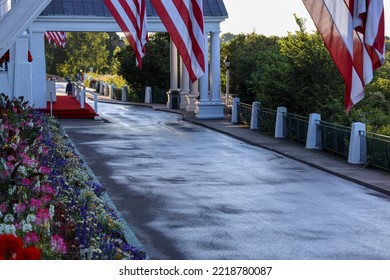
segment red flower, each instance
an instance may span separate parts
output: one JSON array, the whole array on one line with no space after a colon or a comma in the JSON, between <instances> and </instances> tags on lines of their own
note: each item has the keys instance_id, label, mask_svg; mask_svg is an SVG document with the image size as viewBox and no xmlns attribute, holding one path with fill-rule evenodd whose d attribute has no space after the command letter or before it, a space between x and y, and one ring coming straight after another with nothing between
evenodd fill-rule
<instances>
[{"instance_id":1,"label":"red flower","mask_svg":"<svg viewBox=\"0 0 390 280\"><path fill-rule=\"evenodd\" d=\"M32 260L41 259L41 254L38 248L32 246L27 248L23 248L23 241L19 238L12 235L0 235L0 260Z\"/></svg>"}]
</instances>

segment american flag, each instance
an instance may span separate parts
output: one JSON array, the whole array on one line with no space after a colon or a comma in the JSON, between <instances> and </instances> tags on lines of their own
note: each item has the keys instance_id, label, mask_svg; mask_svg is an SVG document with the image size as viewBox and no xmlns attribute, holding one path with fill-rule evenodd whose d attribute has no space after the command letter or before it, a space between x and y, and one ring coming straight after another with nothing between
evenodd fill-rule
<instances>
[{"instance_id":1,"label":"american flag","mask_svg":"<svg viewBox=\"0 0 390 280\"><path fill-rule=\"evenodd\" d=\"M364 97L365 86L373 79L373 72L383 64L385 56L384 29L384 7L383 0L303 0L303 1L323 39L325 44L342 76L346 85L345 100L346 111L349 110Z\"/></svg>"},{"instance_id":2,"label":"american flag","mask_svg":"<svg viewBox=\"0 0 390 280\"><path fill-rule=\"evenodd\" d=\"M135 53L137 66L141 69L142 67L142 58L145 56L147 39L148 35L147 32L147 27L146 4L145 0L103 0L108 8L126 37Z\"/></svg>"},{"instance_id":3,"label":"american flag","mask_svg":"<svg viewBox=\"0 0 390 280\"><path fill-rule=\"evenodd\" d=\"M45 31L45 36L50 43L53 42L56 46L61 47L65 47L66 41L66 32L61 32L47 31L46 33Z\"/></svg>"},{"instance_id":4,"label":"american flag","mask_svg":"<svg viewBox=\"0 0 390 280\"><path fill-rule=\"evenodd\" d=\"M171 37L178 50L189 73L190 79L194 82L205 73L205 38L204 29L203 6L202 0L151 0L151 2Z\"/></svg>"}]
</instances>

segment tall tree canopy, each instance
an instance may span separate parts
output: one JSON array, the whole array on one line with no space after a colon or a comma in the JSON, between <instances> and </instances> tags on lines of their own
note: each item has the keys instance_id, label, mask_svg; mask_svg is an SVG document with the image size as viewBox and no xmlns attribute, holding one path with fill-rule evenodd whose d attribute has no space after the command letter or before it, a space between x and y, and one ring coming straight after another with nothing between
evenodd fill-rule
<instances>
[{"instance_id":1,"label":"tall tree canopy","mask_svg":"<svg viewBox=\"0 0 390 280\"><path fill-rule=\"evenodd\" d=\"M118 75L123 76L131 87L135 89L142 89L146 86L150 86L159 89L169 89L170 74L170 61L169 52L170 48L169 43L169 37L167 33L153 33L149 35L149 40L146 47L147 48L146 55L143 59L142 70L138 69L135 63L135 56L132 48L128 45L123 49L118 50L115 54L115 67Z\"/></svg>"}]
</instances>

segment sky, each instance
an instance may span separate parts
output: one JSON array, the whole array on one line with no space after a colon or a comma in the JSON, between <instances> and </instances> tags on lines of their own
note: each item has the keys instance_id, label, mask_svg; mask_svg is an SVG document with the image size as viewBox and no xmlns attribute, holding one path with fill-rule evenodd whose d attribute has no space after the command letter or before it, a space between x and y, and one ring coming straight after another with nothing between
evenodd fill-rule
<instances>
[{"instance_id":1,"label":"sky","mask_svg":"<svg viewBox=\"0 0 390 280\"><path fill-rule=\"evenodd\" d=\"M268 36L274 35L279 36L286 36L290 30L290 32L295 32L298 28L293 15L295 13L299 17L307 19L306 26L308 31L314 31L315 27L302 1L303 0L224 0L225 5L230 17L221 24L221 34L229 32L234 34L254 32ZM384 0L385 10L385 34L390 37L390 0Z\"/></svg>"}]
</instances>

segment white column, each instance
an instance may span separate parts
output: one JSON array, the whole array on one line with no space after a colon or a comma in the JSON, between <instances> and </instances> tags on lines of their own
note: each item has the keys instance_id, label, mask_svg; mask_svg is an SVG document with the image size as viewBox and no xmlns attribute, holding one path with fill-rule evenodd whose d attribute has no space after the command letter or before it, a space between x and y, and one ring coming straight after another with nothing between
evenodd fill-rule
<instances>
[{"instance_id":1,"label":"white column","mask_svg":"<svg viewBox=\"0 0 390 280\"><path fill-rule=\"evenodd\" d=\"M200 99L199 101L200 103L209 102L209 80L208 65L209 61L208 56L208 34L206 31L205 36L205 73L199 80Z\"/></svg>"},{"instance_id":2,"label":"white column","mask_svg":"<svg viewBox=\"0 0 390 280\"><path fill-rule=\"evenodd\" d=\"M178 90L178 52L176 47L171 38L170 43L170 90Z\"/></svg>"},{"instance_id":3,"label":"white column","mask_svg":"<svg viewBox=\"0 0 390 280\"><path fill-rule=\"evenodd\" d=\"M180 78L181 76L180 93L180 109L185 109L187 105L187 95L188 95L190 90L189 87L190 82L189 81L189 73L186 67L183 62L182 58L180 56L180 62L181 68L180 66L181 73Z\"/></svg>"},{"instance_id":4,"label":"white column","mask_svg":"<svg viewBox=\"0 0 390 280\"><path fill-rule=\"evenodd\" d=\"M32 81L31 64L28 60L28 35L25 31L17 40L15 44L15 62L14 77L13 75L14 81L14 97L24 96L25 101L32 101Z\"/></svg>"},{"instance_id":5,"label":"white column","mask_svg":"<svg viewBox=\"0 0 390 280\"><path fill-rule=\"evenodd\" d=\"M221 77L220 76L220 43L219 32L211 32L211 40L210 69L211 75L210 79L211 89L211 101L214 103L222 103L220 96L221 89L220 88Z\"/></svg>"},{"instance_id":6,"label":"white column","mask_svg":"<svg viewBox=\"0 0 390 280\"><path fill-rule=\"evenodd\" d=\"M212 70L212 76L213 80L212 85L211 99L209 96L209 84L208 49L208 39L205 39L205 56L206 60L205 67L205 73L200 79L200 100L196 104L196 117L200 119L213 119L224 118L224 105L221 101L220 96L220 70L219 68L220 64L219 59L220 61L220 44L218 36L219 32L214 31L212 37L212 41L211 45L212 49L210 58ZM208 38L206 32L205 37Z\"/></svg>"},{"instance_id":7,"label":"white column","mask_svg":"<svg viewBox=\"0 0 390 280\"><path fill-rule=\"evenodd\" d=\"M171 38L170 40L170 89L168 93L166 94L168 95L167 108L171 109L175 106L176 109L176 105L180 106L180 104L176 104L176 100L173 99L178 97L177 96L173 96L172 92L180 90L178 88L178 53L177 48Z\"/></svg>"},{"instance_id":8,"label":"white column","mask_svg":"<svg viewBox=\"0 0 390 280\"><path fill-rule=\"evenodd\" d=\"M45 58L44 35L44 31L30 31L30 50L33 57L33 60L31 64L32 70L32 80L34 81L32 84L32 101L35 105L36 108L46 108L46 65Z\"/></svg>"}]
</instances>

